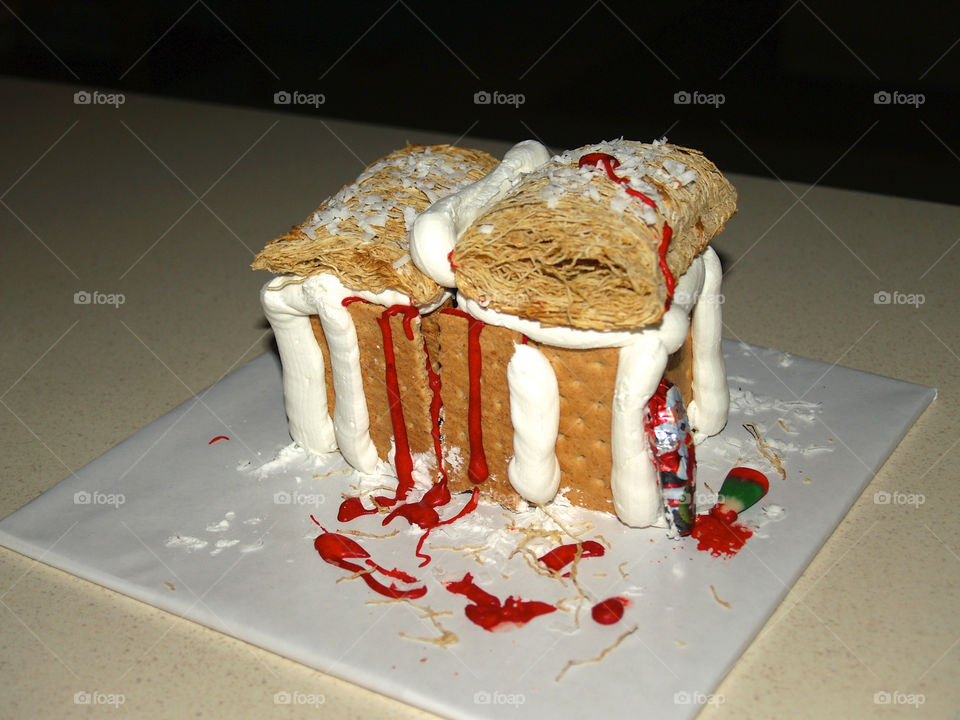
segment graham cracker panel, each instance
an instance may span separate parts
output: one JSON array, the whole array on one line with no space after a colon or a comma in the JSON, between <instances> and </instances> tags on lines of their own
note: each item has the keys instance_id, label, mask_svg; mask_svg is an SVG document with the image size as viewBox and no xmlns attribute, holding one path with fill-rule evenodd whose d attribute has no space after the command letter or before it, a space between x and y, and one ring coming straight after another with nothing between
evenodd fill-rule
<instances>
[{"instance_id":1,"label":"graham cracker panel","mask_svg":"<svg viewBox=\"0 0 960 720\"><path fill-rule=\"evenodd\" d=\"M610 483L612 456L610 445L613 394L620 349L612 348L578 350L535 344L550 361L557 379L560 397L560 418L556 452L561 471L561 488L570 488L566 496L573 504L591 509L613 512L613 504Z\"/></svg>"},{"instance_id":2,"label":"graham cracker panel","mask_svg":"<svg viewBox=\"0 0 960 720\"><path fill-rule=\"evenodd\" d=\"M522 341L522 334L507 329L488 325L479 334L482 354L481 391L481 409L483 444L490 477L480 485L483 496L511 508L516 506L519 497L509 484L506 467L513 454L513 429L510 420L509 391L507 383L507 366L514 350L514 343ZM462 461L447 468L451 492L471 491L474 486L467 474L470 457L469 425L468 421L469 399L468 320L458 315L439 314L440 338L440 357L444 422L442 427L445 455L452 448L459 448Z\"/></svg>"}]
</instances>

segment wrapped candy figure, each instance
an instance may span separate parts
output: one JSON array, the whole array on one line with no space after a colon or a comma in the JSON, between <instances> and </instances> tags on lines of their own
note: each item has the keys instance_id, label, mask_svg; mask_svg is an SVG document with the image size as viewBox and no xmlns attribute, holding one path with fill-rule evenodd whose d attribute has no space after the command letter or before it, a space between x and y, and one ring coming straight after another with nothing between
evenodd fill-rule
<instances>
[{"instance_id":1,"label":"wrapped candy figure","mask_svg":"<svg viewBox=\"0 0 960 720\"><path fill-rule=\"evenodd\" d=\"M653 457L657 466L665 517L671 535L685 536L692 532L696 517L695 498L696 481L695 476L696 462L693 438L679 388L664 378L648 403L645 419L645 426Z\"/></svg>"}]
</instances>

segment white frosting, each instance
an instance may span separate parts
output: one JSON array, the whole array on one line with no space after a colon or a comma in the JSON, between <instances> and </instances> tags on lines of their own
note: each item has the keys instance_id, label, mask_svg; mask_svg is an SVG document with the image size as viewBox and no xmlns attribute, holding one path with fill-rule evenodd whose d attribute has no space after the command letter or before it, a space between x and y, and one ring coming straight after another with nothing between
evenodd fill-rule
<instances>
[{"instance_id":1,"label":"white frosting","mask_svg":"<svg viewBox=\"0 0 960 720\"><path fill-rule=\"evenodd\" d=\"M393 289L377 293L346 288L335 276L323 274L304 279L290 276L276 277L264 286L261 292L261 304L275 334L283 368L284 397L291 435L297 443L311 452L320 454L339 449L347 462L363 473L375 473L378 465L378 453L369 436L369 416L363 386L357 335L351 315L341 302L347 297L359 297L369 302L386 307L412 304L409 297ZM312 315L319 315L330 353L332 379L337 398L332 422L328 410L323 357L308 318ZM440 299L419 309L422 314L433 311L450 296L445 292Z\"/></svg>"},{"instance_id":2,"label":"white frosting","mask_svg":"<svg viewBox=\"0 0 960 720\"><path fill-rule=\"evenodd\" d=\"M537 504L547 503L555 497L560 484L561 473L555 450L559 427L560 403L558 383L550 362L540 350L530 345L517 344L507 369L507 378L510 396L510 412L513 428L513 457L508 466L508 478L514 489L527 501Z\"/></svg>"},{"instance_id":3,"label":"white frosting","mask_svg":"<svg viewBox=\"0 0 960 720\"><path fill-rule=\"evenodd\" d=\"M416 266L443 287L456 287L456 280L448 258L460 236L487 206L499 200L518 183L523 173L528 172L545 163L550 156L546 148L536 141L528 140L517 144L506 154L500 164L483 178L433 204L417 217L409 242L410 254Z\"/></svg>"},{"instance_id":4,"label":"white frosting","mask_svg":"<svg viewBox=\"0 0 960 720\"><path fill-rule=\"evenodd\" d=\"M277 277L263 287L260 294L261 304L274 333L283 367L283 386L290 433L296 443L313 453L321 454L333 451L337 446L333 426L327 408L324 359L311 327L309 316L316 313L316 308L305 298L300 284L282 284L290 278Z\"/></svg>"},{"instance_id":5,"label":"white frosting","mask_svg":"<svg viewBox=\"0 0 960 720\"><path fill-rule=\"evenodd\" d=\"M653 525L662 520L662 504L657 470L644 428L644 415L647 404L658 386L667 362L668 351L656 336L648 335L620 349L611 421L611 447L613 463L611 474L611 488L616 514L625 524L637 527Z\"/></svg>"},{"instance_id":6,"label":"white frosting","mask_svg":"<svg viewBox=\"0 0 960 720\"><path fill-rule=\"evenodd\" d=\"M700 298L693 312L692 330L693 378L692 388L693 399L688 405L687 410L696 443L721 431L726 423L729 407L729 394L721 348L722 315L721 306L723 298L721 294L722 268L718 257L712 247L707 247L702 254L705 275Z\"/></svg>"}]
</instances>

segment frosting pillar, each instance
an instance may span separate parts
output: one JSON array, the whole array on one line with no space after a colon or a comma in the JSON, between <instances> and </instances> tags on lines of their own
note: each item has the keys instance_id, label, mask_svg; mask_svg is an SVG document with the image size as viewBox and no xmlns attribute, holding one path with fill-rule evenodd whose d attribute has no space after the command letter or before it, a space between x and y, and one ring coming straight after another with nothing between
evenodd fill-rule
<instances>
[{"instance_id":1,"label":"frosting pillar","mask_svg":"<svg viewBox=\"0 0 960 720\"><path fill-rule=\"evenodd\" d=\"M729 394L721 346L722 314L722 297L721 293L722 268L718 257L712 247L707 247L702 253L704 272L704 278L700 297L693 312L692 329L693 373L693 399L688 408L689 419L695 431L694 438L697 443L721 431L726 423L729 406Z\"/></svg>"},{"instance_id":2,"label":"frosting pillar","mask_svg":"<svg viewBox=\"0 0 960 720\"><path fill-rule=\"evenodd\" d=\"M337 449L333 424L328 413L325 380L325 366L322 354L313 332L309 317L315 311L304 296L301 284L289 277L277 277L263 287L260 294L261 304L275 336L283 368L284 398L292 439L312 453L323 454Z\"/></svg>"},{"instance_id":3,"label":"frosting pillar","mask_svg":"<svg viewBox=\"0 0 960 720\"><path fill-rule=\"evenodd\" d=\"M517 344L507 368L507 378L510 396L510 411L513 428L513 457L508 466L508 478L514 489L527 501L539 504L547 503L554 498L559 487L561 474L555 450L559 427L560 409L558 382L550 362L540 350L529 345Z\"/></svg>"}]
</instances>

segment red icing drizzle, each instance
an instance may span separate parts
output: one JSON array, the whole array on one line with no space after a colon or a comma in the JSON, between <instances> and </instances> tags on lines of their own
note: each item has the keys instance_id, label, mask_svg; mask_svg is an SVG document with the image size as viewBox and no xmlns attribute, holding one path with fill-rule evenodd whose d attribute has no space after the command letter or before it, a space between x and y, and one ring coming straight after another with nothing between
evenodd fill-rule
<instances>
[{"instance_id":1,"label":"red icing drizzle","mask_svg":"<svg viewBox=\"0 0 960 720\"><path fill-rule=\"evenodd\" d=\"M398 484L393 497L379 496L374 498L375 508L365 508L359 497L348 498L342 502L338 512L338 521L348 522L362 515L375 514L378 510L377 505L384 507L391 507L405 498L414 485L412 477L413 464L402 407L390 319L393 315L402 314L404 333L408 339L413 340L412 320L419 315L418 309L411 305L395 305L386 309L377 320L383 340L386 382L391 419L395 440L395 463L398 479ZM355 302L368 302L358 297L347 297L341 303L346 307Z\"/></svg>"},{"instance_id":2,"label":"red icing drizzle","mask_svg":"<svg viewBox=\"0 0 960 720\"><path fill-rule=\"evenodd\" d=\"M369 559L369 553L358 543L352 539L336 533L329 532L321 526L323 533L317 537L314 544L317 551L325 562L352 572L360 572L366 570L363 566L349 560L354 559L365 559L367 565L375 571L407 583L417 582L417 579L398 569L387 570ZM405 590L398 588L393 582L388 586L378 581L370 571L360 576L371 589L380 594L392 598L403 598L416 599L426 594L427 590L425 586Z\"/></svg>"},{"instance_id":3,"label":"red icing drizzle","mask_svg":"<svg viewBox=\"0 0 960 720\"><path fill-rule=\"evenodd\" d=\"M630 195L639 199L647 205L656 210L655 202L643 193L629 186L629 178L616 175L614 171L620 164L619 160L610 154L597 152L583 155L579 160L578 167L602 165L608 176L614 182L624 186L625 191ZM667 294L665 305L666 310L670 309L675 287L675 279L666 262L666 256L672 237L672 228L664 219L661 241L658 248L659 266L663 275Z\"/></svg>"},{"instance_id":4,"label":"red icing drizzle","mask_svg":"<svg viewBox=\"0 0 960 720\"><path fill-rule=\"evenodd\" d=\"M208 442L208 445L211 445L221 440L228 440L231 438L222 435L220 436L215 437Z\"/></svg>"},{"instance_id":5,"label":"red icing drizzle","mask_svg":"<svg viewBox=\"0 0 960 720\"><path fill-rule=\"evenodd\" d=\"M378 319L383 341L387 389L395 441L395 464L399 483L393 497L381 496L373 498L374 508L366 508L359 497L346 498L341 504L338 513L338 521L348 522L360 516L377 513L380 507L388 508L401 503L383 519L382 525L386 525L397 517L401 517L425 530L416 547L416 556L422 559L421 567L429 562L430 556L422 552L423 545L432 529L453 522L474 510L479 502L476 489L466 504L454 517L441 521L437 509L449 503L451 499L446 471L443 465L442 450L440 439L441 379L432 366L426 341L424 347L429 386L432 392L430 408L432 424L431 430L441 478L418 502L403 503L414 484L412 474L413 462L402 408L390 317L402 313L404 333L409 341L414 339L412 320L420 314L415 306L395 305L385 310ZM368 302L358 297L343 299L344 307L357 301Z\"/></svg>"},{"instance_id":6,"label":"red icing drizzle","mask_svg":"<svg viewBox=\"0 0 960 720\"><path fill-rule=\"evenodd\" d=\"M449 592L466 596L473 603L465 607L465 614L468 619L487 630L492 631L502 626L521 626L538 616L556 611L555 606L539 601L526 601L510 596L502 603L498 598L483 590L475 584L471 573L466 573L462 580L444 583Z\"/></svg>"},{"instance_id":7,"label":"red icing drizzle","mask_svg":"<svg viewBox=\"0 0 960 720\"><path fill-rule=\"evenodd\" d=\"M715 512L711 512L697 517L691 534L698 542L697 549L708 552L715 557L732 557L743 547L749 537L753 534L750 529L741 524L724 519L722 512Z\"/></svg>"},{"instance_id":8,"label":"red icing drizzle","mask_svg":"<svg viewBox=\"0 0 960 720\"><path fill-rule=\"evenodd\" d=\"M557 547L537 559L553 571L557 572L575 560L578 548L582 548L580 557L599 557L605 555L605 548L599 542L588 540L581 543L571 543ZM570 576L566 572L563 577Z\"/></svg>"},{"instance_id":9,"label":"red icing drizzle","mask_svg":"<svg viewBox=\"0 0 960 720\"><path fill-rule=\"evenodd\" d=\"M631 603L625 598L617 596L603 600L597 603L591 610L591 614L594 620L599 624L608 625L614 624L621 620L624 614L625 607Z\"/></svg>"},{"instance_id":10,"label":"red icing drizzle","mask_svg":"<svg viewBox=\"0 0 960 720\"><path fill-rule=\"evenodd\" d=\"M483 443L481 382L482 370L482 351L480 343L480 335L485 323L458 309L446 308L440 312L468 319L468 358L469 392L468 418L470 453L470 459L468 467L468 478L475 484L482 483L489 475Z\"/></svg>"}]
</instances>

